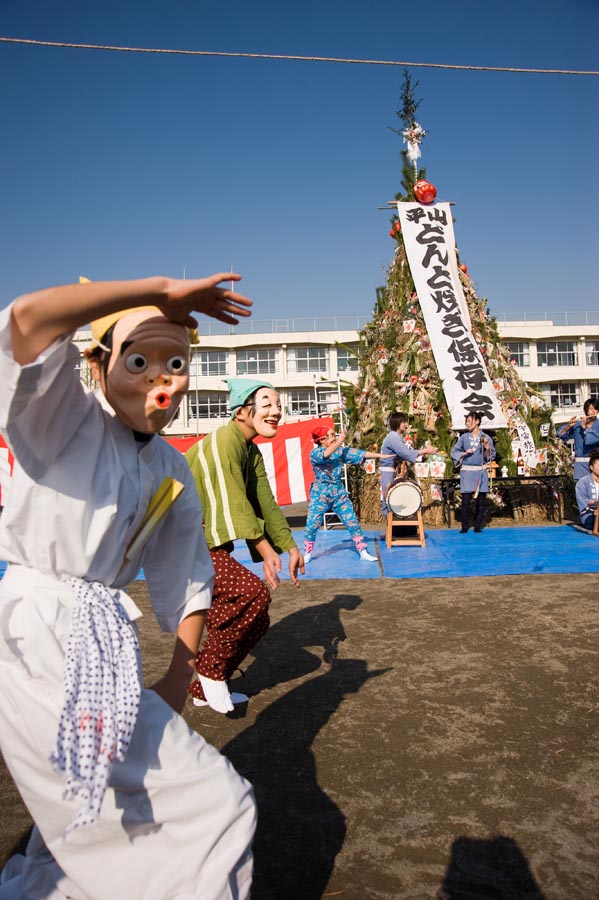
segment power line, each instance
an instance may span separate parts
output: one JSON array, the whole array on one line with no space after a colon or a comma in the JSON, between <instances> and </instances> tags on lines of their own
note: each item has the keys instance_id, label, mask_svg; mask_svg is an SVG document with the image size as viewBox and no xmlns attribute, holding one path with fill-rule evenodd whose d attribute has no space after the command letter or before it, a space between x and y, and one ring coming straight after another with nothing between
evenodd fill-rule
<instances>
[{"instance_id":1,"label":"power line","mask_svg":"<svg viewBox=\"0 0 599 900\"><path fill-rule=\"evenodd\" d=\"M580 70L482 66L388 60L360 59L314 56L197 50L131 47L47 41L0 36L0 42L18 44L61 48L120 52L214 57L261 59L363 65L394 66L409 68L438 68L436 69L535 74L594 76L599 75L599 71Z\"/></svg>"}]
</instances>

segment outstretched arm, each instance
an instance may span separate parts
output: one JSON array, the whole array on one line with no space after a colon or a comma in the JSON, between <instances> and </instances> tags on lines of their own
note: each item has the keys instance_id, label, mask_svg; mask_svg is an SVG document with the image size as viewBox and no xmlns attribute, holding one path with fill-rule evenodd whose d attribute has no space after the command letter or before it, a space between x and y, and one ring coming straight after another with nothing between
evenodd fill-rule
<instances>
[{"instance_id":1,"label":"outstretched arm","mask_svg":"<svg viewBox=\"0 0 599 900\"><path fill-rule=\"evenodd\" d=\"M571 431L578 417L574 416L566 423L558 428L557 433L558 437L563 440L567 440L570 436Z\"/></svg>"},{"instance_id":2,"label":"outstretched arm","mask_svg":"<svg viewBox=\"0 0 599 900\"><path fill-rule=\"evenodd\" d=\"M297 547L294 547L289 550L289 571L292 582L294 583L296 587L300 587L300 584L298 576L298 570L303 575L305 572L303 555Z\"/></svg>"},{"instance_id":3,"label":"outstretched arm","mask_svg":"<svg viewBox=\"0 0 599 900\"><path fill-rule=\"evenodd\" d=\"M273 590L277 588L280 582L279 574L281 570L281 561L279 555L270 544L267 538L264 535L257 539L248 540L263 559L263 569L264 577L269 587Z\"/></svg>"},{"instance_id":4,"label":"outstretched arm","mask_svg":"<svg viewBox=\"0 0 599 900\"><path fill-rule=\"evenodd\" d=\"M193 327L197 324L191 313L198 312L230 324L238 323L236 316L249 316L252 300L218 285L225 281L239 281L242 276L231 273L218 273L206 278L189 280L154 277L132 281L94 282L53 287L19 297L13 304L11 320L11 338L14 359L21 365L31 363L61 335L70 333L96 319L124 309L145 306L155 306L172 321Z\"/></svg>"},{"instance_id":5,"label":"outstretched arm","mask_svg":"<svg viewBox=\"0 0 599 900\"><path fill-rule=\"evenodd\" d=\"M170 706L178 713L182 711L187 695L187 690L194 672L194 666L206 617L206 611L195 611L182 620L177 629L177 636L172 658L168 671L160 680L151 687Z\"/></svg>"}]
</instances>

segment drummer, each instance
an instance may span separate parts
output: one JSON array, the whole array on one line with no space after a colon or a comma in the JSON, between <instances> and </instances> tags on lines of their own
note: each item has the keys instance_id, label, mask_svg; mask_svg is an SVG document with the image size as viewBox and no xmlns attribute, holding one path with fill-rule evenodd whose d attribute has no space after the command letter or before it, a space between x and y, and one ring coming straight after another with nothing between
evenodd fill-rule
<instances>
[{"instance_id":1,"label":"drummer","mask_svg":"<svg viewBox=\"0 0 599 900\"><path fill-rule=\"evenodd\" d=\"M381 461L380 468L382 495L382 513L386 518L388 511L386 500L386 494L389 486L397 474L397 470L403 460L412 464L421 456L427 456L437 452L437 448L427 444L424 448L418 449L411 447L405 442L404 437L408 430L408 418L403 412L393 412L389 417L388 422L389 432L382 442L381 455L390 455L388 459Z\"/></svg>"}]
</instances>

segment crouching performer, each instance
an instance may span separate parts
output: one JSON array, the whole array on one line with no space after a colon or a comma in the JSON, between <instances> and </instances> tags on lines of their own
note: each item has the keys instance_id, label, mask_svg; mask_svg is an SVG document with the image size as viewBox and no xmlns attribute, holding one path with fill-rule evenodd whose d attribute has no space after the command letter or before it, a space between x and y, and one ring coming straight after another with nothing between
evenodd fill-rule
<instances>
[{"instance_id":1,"label":"crouching performer","mask_svg":"<svg viewBox=\"0 0 599 900\"><path fill-rule=\"evenodd\" d=\"M248 696L243 693L229 691L228 680L268 629L271 597L268 588L277 589L281 567L280 554L288 550L290 578L299 587L298 570L304 573L304 563L287 522L272 493L262 455L252 440L258 435L271 439L275 437L281 414L279 395L271 384L257 380L226 378L230 392L231 421L192 446L187 456L204 512L205 534L215 570L215 578L211 609L207 616L205 641L196 661L197 680L190 685L190 693L196 705L208 705L218 712L225 713L232 711L235 703L247 702ZM245 538L254 562L262 561L266 584L232 557L233 541Z\"/></svg>"},{"instance_id":2,"label":"crouching performer","mask_svg":"<svg viewBox=\"0 0 599 900\"><path fill-rule=\"evenodd\" d=\"M201 508L185 459L156 434L171 420L188 387L190 313L197 311L234 324L251 302L218 284L236 277L226 273L190 282L158 277L135 281L69 285L24 295L0 313L0 428L17 461L0 528L0 557L9 563L0 587L0 737L2 753L35 823L25 856L11 857L0 877L0 897L89 900L142 897L146 900L247 897L250 889L255 806L250 785L180 717L211 594L214 572L201 527ZM151 689L143 688L135 620L141 613L123 590L143 565L153 608L162 630L177 632L172 661L164 677ZM91 321L94 343L88 352L90 370L102 389L97 396L83 388L76 370L78 351L71 342L73 331Z\"/></svg>"}]
</instances>

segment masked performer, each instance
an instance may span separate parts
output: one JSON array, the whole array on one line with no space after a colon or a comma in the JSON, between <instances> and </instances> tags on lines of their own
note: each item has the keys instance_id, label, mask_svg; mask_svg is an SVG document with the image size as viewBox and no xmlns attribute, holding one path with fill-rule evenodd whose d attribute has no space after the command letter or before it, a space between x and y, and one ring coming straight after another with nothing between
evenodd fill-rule
<instances>
[{"instance_id":1,"label":"masked performer","mask_svg":"<svg viewBox=\"0 0 599 900\"><path fill-rule=\"evenodd\" d=\"M299 587L298 570L303 571L303 557L298 549L288 524L272 493L261 452L252 440L258 435L271 439L275 437L281 414L279 395L270 383L255 380L230 378L228 382L230 393L231 421L192 446L187 456L204 512L205 534L216 573L211 608L207 617L205 641L196 661L197 680L192 683L190 691L196 705L209 705L218 712L226 713L233 709L234 703L247 702L248 696L239 692L230 693L227 683L243 660L268 629L271 596L264 582L235 560L231 554L234 540L245 538L254 561L262 561L266 583L273 591L278 586L281 567L280 554L289 551L289 577Z\"/></svg>"},{"instance_id":2,"label":"masked performer","mask_svg":"<svg viewBox=\"0 0 599 900\"><path fill-rule=\"evenodd\" d=\"M188 387L189 335L194 310L233 324L251 302L218 284L238 277L227 273L190 281L161 278L63 286L20 297L0 314L0 429L16 460L0 531L0 557L9 563L0 587L0 737L3 756L36 824L25 856L11 858L2 874L0 897L88 900L248 897L255 810L251 789L222 756L189 728L177 712L183 708L212 588L213 570L201 526L201 508L185 459L157 435L173 417ZM135 620L141 614L123 589L143 566L153 607L161 628L178 634L168 673L151 689L143 689ZM97 396L83 388L75 368L79 355L71 340L74 330L91 321L94 344L88 352L89 366L103 393Z\"/></svg>"},{"instance_id":3,"label":"masked performer","mask_svg":"<svg viewBox=\"0 0 599 900\"><path fill-rule=\"evenodd\" d=\"M480 430L481 416L476 410L468 413L465 420L467 430L458 440L451 451L451 457L460 475L461 509L461 533L467 533L469 526L469 513L472 501L475 500L474 519L474 532L480 533L484 526L487 493L489 488L488 475L486 465L495 459L496 453L492 438Z\"/></svg>"}]
</instances>

